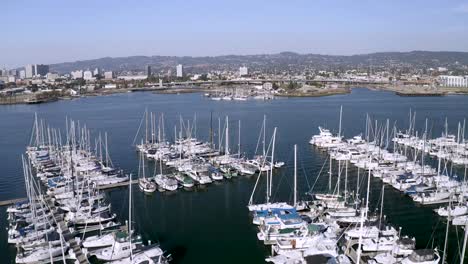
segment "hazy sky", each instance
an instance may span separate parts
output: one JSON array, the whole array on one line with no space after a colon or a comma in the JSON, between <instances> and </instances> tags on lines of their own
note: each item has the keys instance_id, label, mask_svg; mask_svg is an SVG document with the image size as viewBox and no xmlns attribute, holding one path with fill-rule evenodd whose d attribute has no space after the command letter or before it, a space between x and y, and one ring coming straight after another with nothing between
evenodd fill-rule
<instances>
[{"instance_id":1,"label":"hazy sky","mask_svg":"<svg viewBox=\"0 0 468 264\"><path fill-rule=\"evenodd\" d=\"M436 0L341 0L267 0L263 1L249 0L228 1L224 0L169 0L135 1L85 0L76 1L54 0L2 0L0 4L2 27L0 42L0 67L21 66L28 63L53 63L89 59L110 56L149 55L206 56L229 54L253 54L292 51L303 53L341 54L345 55L383 51L437 50L468 51L468 1Z\"/></svg>"}]
</instances>

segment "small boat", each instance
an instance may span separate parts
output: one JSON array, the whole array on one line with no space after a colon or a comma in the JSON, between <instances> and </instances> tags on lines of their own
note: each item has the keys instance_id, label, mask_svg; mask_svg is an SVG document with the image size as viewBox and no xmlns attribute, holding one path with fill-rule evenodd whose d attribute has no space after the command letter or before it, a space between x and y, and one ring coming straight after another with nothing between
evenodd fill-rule
<instances>
[{"instance_id":1,"label":"small boat","mask_svg":"<svg viewBox=\"0 0 468 264\"><path fill-rule=\"evenodd\" d=\"M284 162L278 161L274 163L274 167L276 168L280 168L284 166L286 164Z\"/></svg>"},{"instance_id":2,"label":"small boat","mask_svg":"<svg viewBox=\"0 0 468 264\"><path fill-rule=\"evenodd\" d=\"M194 185L194 181L189 177L188 176L181 173L174 173L173 176L179 183L180 184L185 188L192 188Z\"/></svg>"}]
</instances>

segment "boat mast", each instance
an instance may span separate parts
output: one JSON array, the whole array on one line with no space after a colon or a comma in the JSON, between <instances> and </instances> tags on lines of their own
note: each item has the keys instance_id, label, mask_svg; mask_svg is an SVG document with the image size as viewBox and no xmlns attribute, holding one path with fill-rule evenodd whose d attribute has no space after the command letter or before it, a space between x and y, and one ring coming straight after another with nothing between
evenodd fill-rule
<instances>
[{"instance_id":1,"label":"boat mast","mask_svg":"<svg viewBox=\"0 0 468 264\"><path fill-rule=\"evenodd\" d=\"M382 184L382 188L381 193L382 191L381 202L380 212L379 223L379 230L381 227L382 219L383 215L384 195L385 186L386 185Z\"/></svg>"},{"instance_id":2,"label":"boat mast","mask_svg":"<svg viewBox=\"0 0 468 264\"><path fill-rule=\"evenodd\" d=\"M270 179L269 184L270 182L269 189L269 195L271 198L272 188L272 180L274 159L275 145L276 137L276 133L277 129L275 126L273 136L272 152L271 156L270 171ZM266 161L266 158L265 159Z\"/></svg>"},{"instance_id":3,"label":"boat mast","mask_svg":"<svg viewBox=\"0 0 468 264\"><path fill-rule=\"evenodd\" d=\"M266 132L266 115L264 115L263 124L263 154L264 158L266 154L265 152L266 152L265 148Z\"/></svg>"},{"instance_id":4,"label":"boat mast","mask_svg":"<svg viewBox=\"0 0 468 264\"><path fill-rule=\"evenodd\" d=\"M148 142L148 113L146 108L145 113L146 124L145 135L145 144L149 143Z\"/></svg>"},{"instance_id":5,"label":"boat mast","mask_svg":"<svg viewBox=\"0 0 468 264\"><path fill-rule=\"evenodd\" d=\"M330 151L329 164L329 181L328 185L329 193L331 193L332 179L332 158L331 153Z\"/></svg>"},{"instance_id":6,"label":"boat mast","mask_svg":"<svg viewBox=\"0 0 468 264\"><path fill-rule=\"evenodd\" d=\"M227 115L226 118L226 127L225 144L225 154L227 157L230 153L229 152L229 120Z\"/></svg>"},{"instance_id":7,"label":"boat mast","mask_svg":"<svg viewBox=\"0 0 468 264\"><path fill-rule=\"evenodd\" d=\"M241 120L239 120L238 123L238 158L240 158L241 152L241 140L240 142L241 136Z\"/></svg>"},{"instance_id":8,"label":"boat mast","mask_svg":"<svg viewBox=\"0 0 468 264\"><path fill-rule=\"evenodd\" d=\"M340 115L339 124L339 128L338 137L341 138L341 134L342 122L342 111L343 107L341 105L340 108Z\"/></svg>"},{"instance_id":9,"label":"boat mast","mask_svg":"<svg viewBox=\"0 0 468 264\"><path fill-rule=\"evenodd\" d=\"M131 207L132 209L132 174L130 174L129 186L129 221L128 232L130 243L130 259L133 260L133 251L131 243L132 243L132 232L131 228L132 222L131 218L132 212Z\"/></svg>"},{"instance_id":10,"label":"boat mast","mask_svg":"<svg viewBox=\"0 0 468 264\"><path fill-rule=\"evenodd\" d=\"M297 203L297 144L295 144L294 147L294 198L293 205L296 209Z\"/></svg>"},{"instance_id":11,"label":"boat mast","mask_svg":"<svg viewBox=\"0 0 468 264\"><path fill-rule=\"evenodd\" d=\"M444 249L443 254L442 263L446 263L446 255L448 240L448 235L449 227L451 219L452 198L452 194L450 194L449 200L448 213L448 217L446 227L446 232L445 236ZM461 258L464 258L464 255L462 255Z\"/></svg>"},{"instance_id":12,"label":"boat mast","mask_svg":"<svg viewBox=\"0 0 468 264\"><path fill-rule=\"evenodd\" d=\"M465 231L463 244L462 251L460 258L460 263L462 264L464 263L464 259L466 250L466 246L468 237L468 221L466 221L465 224ZM466 176L467 166L465 162L464 177L464 184L466 184ZM463 131L465 127L465 122L464 120ZM464 196L464 193L463 194ZM463 200L462 201L463 203ZM450 211L450 208L449 209Z\"/></svg>"},{"instance_id":13,"label":"boat mast","mask_svg":"<svg viewBox=\"0 0 468 264\"><path fill-rule=\"evenodd\" d=\"M221 151L221 123L219 115L218 117L218 147L220 153Z\"/></svg>"},{"instance_id":14,"label":"boat mast","mask_svg":"<svg viewBox=\"0 0 468 264\"><path fill-rule=\"evenodd\" d=\"M213 122L212 117L213 111L211 111L210 114L210 137L211 149L213 149Z\"/></svg>"}]
</instances>

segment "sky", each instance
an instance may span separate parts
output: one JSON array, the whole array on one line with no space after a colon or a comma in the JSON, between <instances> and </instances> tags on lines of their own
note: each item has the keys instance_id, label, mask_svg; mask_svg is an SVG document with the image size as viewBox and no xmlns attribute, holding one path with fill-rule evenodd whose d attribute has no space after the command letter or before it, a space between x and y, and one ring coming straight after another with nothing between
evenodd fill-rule
<instances>
[{"instance_id":1,"label":"sky","mask_svg":"<svg viewBox=\"0 0 468 264\"><path fill-rule=\"evenodd\" d=\"M48 64L105 57L118 57L138 55L205 56L277 53L284 51L338 55L347 55L386 51L430 50L435 51L468 51L468 0L264 0L192 0L130 0L124 1L112 0L85 0L75 1L53 0L2 0L0 4L0 16L3 25L0 40L0 67L18 67L31 63L41 63Z\"/></svg>"}]
</instances>

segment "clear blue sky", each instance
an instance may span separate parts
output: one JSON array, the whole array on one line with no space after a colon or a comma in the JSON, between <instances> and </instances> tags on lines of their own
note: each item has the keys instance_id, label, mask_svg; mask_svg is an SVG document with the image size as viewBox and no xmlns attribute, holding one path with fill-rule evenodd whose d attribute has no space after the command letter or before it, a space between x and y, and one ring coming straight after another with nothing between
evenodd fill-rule
<instances>
[{"instance_id":1,"label":"clear blue sky","mask_svg":"<svg viewBox=\"0 0 468 264\"><path fill-rule=\"evenodd\" d=\"M98 58L107 56L152 55L202 56L209 55L274 53L284 51L293 51L301 53L340 54L344 55L384 51L437 50L468 51L468 1L436 0L269 0L262 1L250 0L227 1L223 0L198 0L194 1L170 0L127 1L93 0L70 1L66 0L2 0L0 4L2 27L0 42L0 67L21 66L28 63L51 63Z\"/></svg>"}]
</instances>

